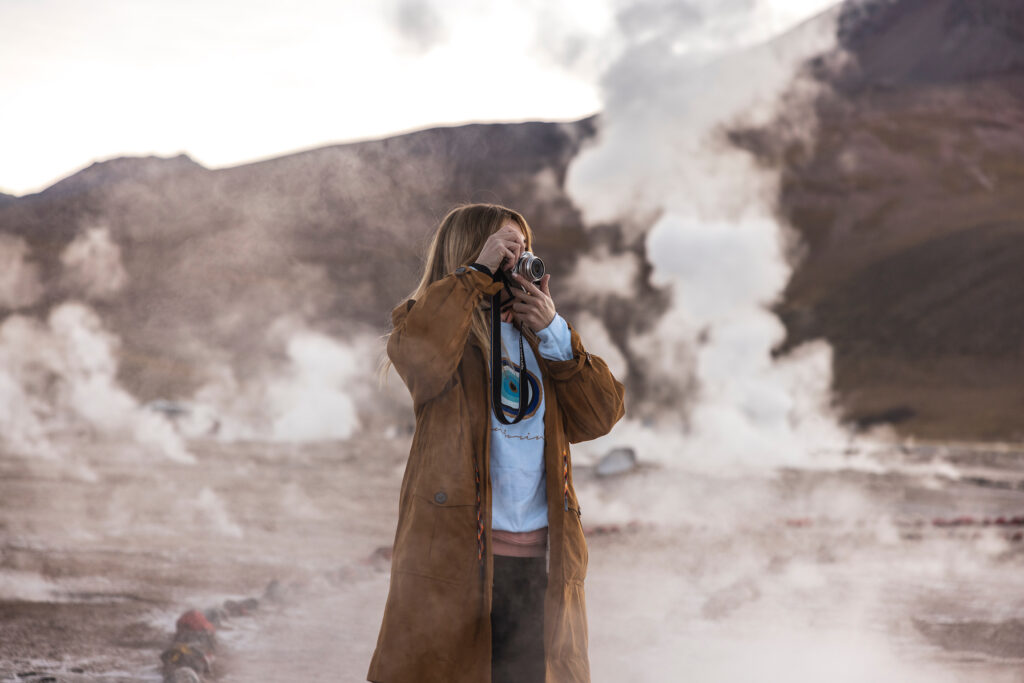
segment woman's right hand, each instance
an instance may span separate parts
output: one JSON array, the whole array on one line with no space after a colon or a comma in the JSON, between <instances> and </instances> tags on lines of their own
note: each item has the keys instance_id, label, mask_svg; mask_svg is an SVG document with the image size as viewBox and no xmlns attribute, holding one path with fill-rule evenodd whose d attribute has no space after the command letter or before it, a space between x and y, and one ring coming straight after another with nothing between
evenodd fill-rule
<instances>
[{"instance_id":1,"label":"woman's right hand","mask_svg":"<svg viewBox=\"0 0 1024 683\"><path fill-rule=\"evenodd\" d=\"M485 243L476 261L486 266L496 273L501 268L506 270L511 269L525 250L526 241L524 235L518 227L510 223L503 226L489 237Z\"/></svg>"}]
</instances>

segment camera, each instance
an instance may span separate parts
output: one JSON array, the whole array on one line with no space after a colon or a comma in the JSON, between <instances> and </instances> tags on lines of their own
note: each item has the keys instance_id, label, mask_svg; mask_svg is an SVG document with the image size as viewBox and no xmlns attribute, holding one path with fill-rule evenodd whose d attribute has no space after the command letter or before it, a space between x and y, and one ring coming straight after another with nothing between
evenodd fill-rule
<instances>
[{"instance_id":1,"label":"camera","mask_svg":"<svg viewBox=\"0 0 1024 683\"><path fill-rule=\"evenodd\" d=\"M534 283L538 283L545 273L545 267L542 260L529 251L523 252L518 260L511 270L511 273L520 275Z\"/></svg>"}]
</instances>

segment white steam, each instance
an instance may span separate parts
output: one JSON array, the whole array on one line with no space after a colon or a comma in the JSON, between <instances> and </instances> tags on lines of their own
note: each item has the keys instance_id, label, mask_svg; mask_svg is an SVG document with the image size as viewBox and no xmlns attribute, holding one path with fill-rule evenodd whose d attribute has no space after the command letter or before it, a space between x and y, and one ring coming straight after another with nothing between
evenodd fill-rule
<instances>
[{"instance_id":1,"label":"white steam","mask_svg":"<svg viewBox=\"0 0 1024 683\"><path fill-rule=\"evenodd\" d=\"M45 291L40 279L39 265L27 259L29 245L22 237L0 232L0 307L16 309L34 305Z\"/></svg>"},{"instance_id":2,"label":"white steam","mask_svg":"<svg viewBox=\"0 0 1024 683\"><path fill-rule=\"evenodd\" d=\"M715 54L732 33L740 44L756 30L744 25L744 8L763 5L754 0L713 4L646 0L619 14L627 47L604 78L605 100L598 142L581 153L569 170L567 185L590 225L620 222L627 244L641 239L653 269L652 284L670 289L672 306L647 333L627 338L633 366L642 368L659 410L648 419L626 418L603 440L573 447L580 465L592 463L611 446L635 447L641 466L627 477L597 477L581 466L578 484L585 525L618 525L624 533L594 542L587 589L594 680L819 681L973 681L923 644L913 625L915 618L959 614L976 601L986 610L998 601L968 593L964 576L1010 575L1005 534L987 533L963 549L938 536L915 546L901 518L917 490L951 492L957 472L940 473L943 463L898 464L898 476L885 468L900 456L869 453L854 457L842 452L852 439L836 421L831 404L831 348L822 340L806 343L777 358L772 353L784 341L785 328L771 311L791 275L782 250L794 237L774 213L779 179L728 141L727 131L772 122L785 94L786 119L799 128L792 135L814 139L813 87L798 80L798 67L807 59L835 48L834 10L763 45ZM586 289L603 289L623 265L609 252L596 251L580 259L579 278L595 278ZM618 281L619 295L632 289Z\"/></svg>"},{"instance_id":3,"label":"white steam","mask_svg":"<svg viewBox=\"0 0 1024 683\"><path fill-rule=\"evenodd\" d=\"M233 538L242 538L244 534L241 526L234 522L223 499L214 492L211 488L204 486L200 491L196 499L190 503L194 521L200 524L220 535Z\"/></svg>"},{"instance_id":4,"label":"white steam","mask_svg":"<svg viewBox=\"0 0 1024 683\"><path fill-rule=\"evenodd\" d=\"M345 387L355 378L358 368L356 355L328 337L319 334L307 333L292 337L289 341L287 351L290 363L285 375L269 385L267 395L271 409L275 413L272 428L275 439L298 441L326 438L346 439L359 427L355 404Z\"/></svg>"},{"instance_id":5,"label":"white steam","mask_svg":"<svg viewBox=\"0 0 1024 683\"><path fill-rule=\"evenodd\" d=\"M361 409L374 401L373 370L379 350L377 339L371 335L358 336L347 344L289 319L280 319L267 333L281 338L286 360L254 377L239 379L228 366L211 367L211 379L195 393L194 399L197 404L209 407L218 417L220 424L217 437L226 441L255 439L279 442L304 442L348 439L362 426Z\"/></svg>"},{"instance_id":6,"label":"white steam","mask_svg":"<svg viewBox=\"0 0 1024 683\"><path fill-rule=\"evenodd\" d=\"M36 601L47 601L52 600L54 596L59 590L59 586L40 574L33 572L6 568L0 570L0 599L5 600Z\"/></svg>"},{"instance_id":7,"label":"white steam","mask_svg":"<svg viewBox=\"0 0 1024 683\"><path fill-rule=\"evenodd\" d=\"M53 308L45 322L18 314L8 316L0 325L0 425L5 451L25 456L39 456L70 461L76 461L74 441L86 437L134 443L143 451L186 463L194 461L183 442L166 419L140 407L135 399L117 383L119 340L104 328L97 314L82 303L68 302Z\"/></svg>"},{"instance_id":8,"label":"white steam","mask_svg":"<svg viewBox=\"0 0 1024 683\"><path fill-rule=\"evenodd\" d=\"M778 181L774 175L756 167L750 155L730 145L724 135L729 126L769 121L780 95L791 87L801 62L834 46L835 14L823 15L770 42L713 58L698 37L726 33L754 35L743 23L745 12L711 11L700 4L645 2L620 15L631 44L605 76L605 106L599 144L582 152L570 169L568 186L591 224L617 220L625 224L630 237L643 234L655 284L670 287L674 305L651 334L630 340L631 350L651 373L695 390L690 411L668 398L666 421L685 412L689 429L676 454L687 460L712 457L716 462L774 465L802 461L811 450L839 447L849 439L832 418L830 408L830 349L822 341L801 348L779 363L770 352L784 338L784 328L767 307L778 298L790 274L782 252L787 227L779 224L772 207ZM582 271L601 272L601 267L585 259ZM686 33L688 20L708 29ZM623 267L601 254L611 272ZM814 125L810 107L806 107L806 126Z\"/></svg>"},{"instance_id":9,"label":"white steam","mask_svg":"<svg viewBox=\"0 0 1024 683\"><path fill-rule=\"evenodd\" d=\"M613 375L621 381L624 381L628 373L628 367L626 359L612 339L605 324L599 317L587 312L581 312L574 322L574 326L582 339L586 339L586 344L589 351L599 356L605 361Z\"/></svg>"},{"instance_id":10,"label":"white steam","mask_svg":"<svg viewBox=\"0 0 1024 683\"><path fill-rule=\"evenodd\" d=\"M67 289L84 298L92 300L106 298L122 289L127 281L127 273L122 263L120 248L111 238L109 230L106 226L90 228L79 234L61 253L60 260L64 267L63 276Z\"/></svg>"},{"instance_id":11,"label":"white steam","mask_svg":"<svg viewBox=\"0 0 1024 683\"><path fill-rule=\"evenodd\" d=\"M590 296L596 297L605 296L628 296L634 291L640 265L637 257L631 252L612 254L607 246L602 245L591 254L584 254L580 256L572 272L566 280L566 285L577 291L585 291Z\"/></svg>"}]
</instances>

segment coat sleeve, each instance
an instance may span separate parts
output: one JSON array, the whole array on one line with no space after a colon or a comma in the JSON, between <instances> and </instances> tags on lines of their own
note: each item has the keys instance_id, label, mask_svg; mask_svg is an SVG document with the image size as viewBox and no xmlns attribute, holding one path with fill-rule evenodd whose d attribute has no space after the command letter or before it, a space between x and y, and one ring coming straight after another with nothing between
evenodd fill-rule
<instances>
[{"instance_id":1,"label":"coat sleeve","mask_svg":"<svg viewBox=\"0 0 1024 683\"><path fill-rule=\"evenodd\" d=\"M406 301L392 311L393 329L387 343L387 354L412 395L414 406L419 406L437 396L449 385L459 365L469 333L472 314L484 296L494 294L502 288L502 282L493 282L491 277L474 269L461 268L429 285L421 299Z\"/></svg>"},{"instance_id":2,"label":"coat sleeve","mask_svg":"<svg viewBox=\"0 0 1024 683\"><path fill-rule=\"evenodd\" d=\"M563 361L547 361L546 368L551 377L566 430L566 434L570 444L597 438L608 433L614 425L624 414L624 386L613 376L604 360L586 351L577 332L569 323L573 358Z\"/></svg>"}]
</instances>

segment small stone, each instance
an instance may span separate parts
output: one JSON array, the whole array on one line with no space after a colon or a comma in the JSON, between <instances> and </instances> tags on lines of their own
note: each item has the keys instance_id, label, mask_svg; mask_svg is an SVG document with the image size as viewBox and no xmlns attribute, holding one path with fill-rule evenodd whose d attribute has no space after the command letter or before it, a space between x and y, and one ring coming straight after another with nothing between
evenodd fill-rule
<instances>
[{"instance_id":1,"label":"small stone","mask_svg":"<svg viewBox=\"0 0 1024 683\"><path fill-rule=\"evenodd\" d=\"M273 578L264 591L263 597L272 602L282 602L284 599L284 590L279 580Z\"/></svg>"},{"instance_id":2,"label":"small stone","mask_svg":"<svg viewBox=\"0 0 1024 683\"><path fill-rule=\"evenodd\" d=\"M226 600L224 603L224 608L228 614L233 617L240 616L244 616L248 614L241 602L230 600Z\"/></svg>"},{"instance_id":3,"label":"small stone","mask_svg":"<svg viewBox=\"0 0 1024 683\"><path fill-rule=\"evenodd\" d=\"M221 625L228 618L228 614L226 610L220 607L212 607L204 611L204 615L209 622L216 627Z\"/></svg>"},{"instance_id":4,"label":"small stone","mask_svg":"<svg viewBox=\"0 0 1024 683\"><path fill-rule=\"evenodd\" d=\"M184 630L213 633L216 630L212 624L200 610L189 610L182 615L176 622L176 627L179 632Z\"/></svg>"},{"instance_id":5,"label":"small stone","mask_svg":"<svg viewBox=\"0 0 1024 683\"><path fill-rule=\"evenodd\" d=\"M596 474L599 476L610 476L619 475L634 470L637 466L637 458L634 449L627 447L619 447L612 450L603 457L598 463L596 467Z\"/></svg>"},{"instance_id":6,"label":"small stone","mask_svg":"<svg viewBox=\"0 0 1024 683\"><path fill-rule=\"evenodd\" d=\"M393 546L378 546L370 556L369 561L373 564L377 566L389 564L391 562L393 554Z\"/></svg>"},{"instance_id":7,"label":"small stone","mask_svg":"<svg viewBox=\"0 0 1024 683\"><path fill-rule=\"evenodd\" d=\"M744 579L735 582L711 595L705 602L701 610L702 616L712 620L725 618L748 603L754 602L761 596L761 592L757 584L752 579Z\"/></svg>"}]
</instances>

